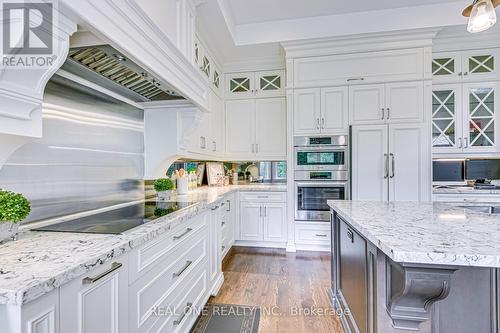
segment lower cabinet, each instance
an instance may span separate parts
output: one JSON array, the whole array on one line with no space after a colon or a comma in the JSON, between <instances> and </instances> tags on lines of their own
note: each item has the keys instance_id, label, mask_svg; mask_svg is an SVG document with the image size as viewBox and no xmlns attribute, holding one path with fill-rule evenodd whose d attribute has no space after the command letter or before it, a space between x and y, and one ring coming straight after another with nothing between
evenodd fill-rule
<instances>
[{"instance_id":1,"label":"lower cabinet","mask_svg":"<svg viewBox=\"0 0 500 333\"><path fill-rule=\"evenodd\" d=\"M240 235L239 240L244 241L284 242L287 240L286 227L286 203L282 202L273 202L273 199L277 200L275 194L271 194L259 193L259 195L251 195L247 196L243 195L240 204Z\"/></svg>"},{"instance_id":2,"label":"lower cabinet","mask_svg":"<svg viewBox=\"0 0 500 333\"><path fill-rule=\"evenodd\" d=\"M104 265L80 278L74 280L64 285L60 289L60 332L74 332L91 333L100 332L121 333L128 332L128 267L127 256L123 256L109 264Z\"/></svg>"},{"instance_id":3,"label":"lower cabinet","mask_svg":"<svg viewBox=\"0 0 500 333\"><path fill-rule=\"evenodd\" d=\"M211 209L209 225L209 267L208 272L209 280L209 284L213 287L209 294L216 295L219 288L223 281L222 272L221 236L222 238L221 229L221 210L220 205L217 205Z\"/></svg>"}]
</instances>

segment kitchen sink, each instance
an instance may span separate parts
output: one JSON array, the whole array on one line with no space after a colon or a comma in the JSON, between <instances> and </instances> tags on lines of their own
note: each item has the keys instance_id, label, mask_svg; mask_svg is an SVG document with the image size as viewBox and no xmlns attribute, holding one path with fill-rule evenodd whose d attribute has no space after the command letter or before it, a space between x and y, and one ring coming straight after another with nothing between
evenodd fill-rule
<instances>
[{"instance_id":1,"label":"kitchen sink","mask_svg":"<svg viewBox=\"0 0 500 333\"><path fill-rule=\"evenodd\" d=\"M460 207L473 211L481 213L492 214L500 214L500 206L460 206Z\"/></svg>"}]
</instances>

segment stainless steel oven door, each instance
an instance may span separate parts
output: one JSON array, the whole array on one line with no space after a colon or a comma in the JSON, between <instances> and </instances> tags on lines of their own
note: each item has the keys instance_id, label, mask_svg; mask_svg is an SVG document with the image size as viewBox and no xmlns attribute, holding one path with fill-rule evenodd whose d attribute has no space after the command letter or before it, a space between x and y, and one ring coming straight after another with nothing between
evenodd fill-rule
<instances>
[{"instance_id":1,"label":"stainless steel oven door","mask_svg":"<svg viewBox=\"0 0 500 333\"><path fill-rule=\"evenodd\" d=\"M331 148L309 147L295 147L294 154L295 170L298 171L324 170L339 171L348 171L347 162L348 156L346 148Z\"/></svg>"},{"instance_id":2,"label":"stainless steel oven door","mask_svg":"<svg viewBox=\"0 0 500 333\"><path fill-rule=\"evenodd\" d=\"M345 200L349 198L349 193L348 182L313 182L295 182L295 220L302 221L330 221L330 208L327 203L328 200Z\"/></svg>"}]
</instances>

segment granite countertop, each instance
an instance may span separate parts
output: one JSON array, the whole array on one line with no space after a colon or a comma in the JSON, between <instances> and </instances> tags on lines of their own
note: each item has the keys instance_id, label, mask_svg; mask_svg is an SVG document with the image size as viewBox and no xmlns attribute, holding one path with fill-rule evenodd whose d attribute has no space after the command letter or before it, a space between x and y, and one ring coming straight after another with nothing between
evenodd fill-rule
<instances>
[{"instance_id":1,"label":"granite countertop","mask_svg":"<svg viewBox=\"0 0 500 333\"><path fill-rule=\"evenodd\" d=\"M151 222L117 235L25 231L19 234L18 240L0 245L0 304L7 304L20 305L33 300L75 278L82 275L100 265L111 261L115 258L137 247L210 208L222 199L224 195L237 191L286 191L286 185L269 184L235 185L221 187L205 187L192 191L187 195L173 199L179 201L196 202L196 204Z\"/></svg>"},{"instance_id":2,"label":"granite countertop","mask_svg":"<svg viewBox=\"0 0 500 333\"><path fill-rule=\"evenodd\" d=\"M393 260L402 263L490 267L500 268L500 215L490 215L473 211L455 204L443 203L391 202L345 201L328 201L329 205L356 230Z\"/></svg>"},{"instance_id":3,"label":"granite countertop","mask_svg":"<svg viewBox=\"0 0 500 333\"><path fill-rule=\"evenodd\" d=\"M473 187L468 187L465 186L461 187L441 187L433 188L433 194L454 194L481 195L496 194L500 194L500 189L476 189Z\"/></svg>"}]
</instances>

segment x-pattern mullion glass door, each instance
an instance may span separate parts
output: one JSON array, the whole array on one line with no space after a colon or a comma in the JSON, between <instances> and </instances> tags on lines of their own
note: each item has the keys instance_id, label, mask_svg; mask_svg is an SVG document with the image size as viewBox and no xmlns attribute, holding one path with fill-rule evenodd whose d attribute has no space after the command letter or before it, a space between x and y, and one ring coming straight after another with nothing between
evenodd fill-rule
<instances>
[{"instance_id":1,"label":"x-pattern mullion glass door","mask_svg":"<svg viewBox=\"0 0 500 333\"><path fill-rule=\"evenodd\" d=\"M462 111L461 84L451 84L449 85L434 85L432 93L432 143L433 151L438 152L449 152L461 150L463 146L462 129Z\"/></svg>"},{"instance_id":2,"label":"x-pattern mullion glass door","mask_svg":"<svg viewBox=\"0 0 500 333\"><path fill-rule=\"evenodd\" d=\"M461 78L460 74L462 70L462 66L460 53L437 53L433 55L431 67L434 82L455 82Z\"/></svg>"},{"instance_id":3,"label":"x-pattern mullion glass door","mask_svg":"<svg viewBox=\"0 0 500 333\"><path fill-rule=\"evenodd\" d=\"M258 97L268 97L279 96L283 94L284 90L284 78L285 74L284 71L278 70L276 71L267 71L259 72L255 73L255 83Z\"/></svg>"},{"instance_id":4,"label":"x-pattern mullion glass door","mask_svg":"<svg viewBox=\"0 0 500 333\"><path fill-rule=\"evenodd\" d=\"M464 149L471 151L489 151L497 149L497 138L496 129L498 125L496 119L498 114L497 107L498 84L495 82L489 82L487 83L478 83L464 84L464 112L467 112L466 121L464 129Z\"/></svg>"},{"instance_id":5,"label":"x-pattern mullion glass door","mask_svg":"<svg viewBox=\"0 0 500 333\"><path fill-rule=\"evenodd\" d=\"M254 73L233 73L226 75L226 97L231 98L239 98L250 97L254 95L255 86L254 85Z\"/></svg>"},{"instance_id":6,"label":"x-pattern mullion glass door","mask_svg":"<svg viewBox=\"0 0 500 333\"><path fill-rule=\"evenodd\" d=\"M462 65L464 74L462 78L466 81L489 80L495 80L500 78L497 64L500 53L495 49L488 49L484 50L467 51L462 53L463 64Z\"/></svg>"}]
</instances>

